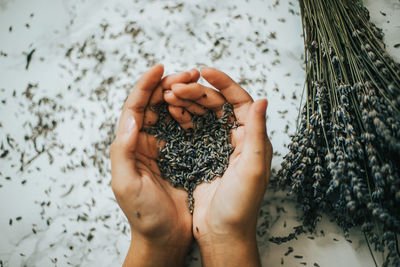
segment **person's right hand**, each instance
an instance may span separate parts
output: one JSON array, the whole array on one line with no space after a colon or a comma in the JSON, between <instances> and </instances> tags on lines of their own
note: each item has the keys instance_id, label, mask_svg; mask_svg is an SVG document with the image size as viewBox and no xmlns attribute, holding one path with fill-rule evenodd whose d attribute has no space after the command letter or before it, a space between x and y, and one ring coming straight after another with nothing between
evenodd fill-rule
<instances>
[{"instance_id":1,"label":"person's right hand","mask_svg":"<svg viewBox=\"0 0 400 267\"><path fill-rule=\"evenodd\" d=\"M163 102L163 91L169 89L173 83L196 82L200 75L196 70L168 76L162 79L164 69L162 65L156 65L144 74L137 83L123 106L116 137L110 148L111 156L111 184L117 201L127 218L131 228L132 236L131 245L125 261L124 266L176 266L183 265L183 261L192 239L192 217L187 208L187 192L170 185L168 180L162 178L156 160L158 156L159 145L155 137L141 130L145 127L153 125L158 120L158 114L148 108Z\"/></svg>"},{"instance_id":2,"label":"person's right hand","mask_svg":"<svg viewBox=\"0 0 400 267\"><path fill-rule=\"evenodd\" d=\"M230 158L228 167L223 176L209 183L203 183L197 186L194 192L193 234L200 247L203 264L207 266L255 266L260 265L256 241L256 227L259 207L269 180L272 155L272 146L266 134L266 120L265 115L267 104L266 100L253 101L249 94L224 73L212 68L203 68L200 75L218 90L216 90L196 83L172 85L172 90L163 95L166 102L171 105L169 109L174 118L185 128L192 127L190 112L199 111L204 107L215 111L220 115L223 103L230 102L234 107L234 114L239 124L238 128L232 130L231 139L234 150ZM181 113L181 109L190 111Z\"/></svg>"}]
</instances>

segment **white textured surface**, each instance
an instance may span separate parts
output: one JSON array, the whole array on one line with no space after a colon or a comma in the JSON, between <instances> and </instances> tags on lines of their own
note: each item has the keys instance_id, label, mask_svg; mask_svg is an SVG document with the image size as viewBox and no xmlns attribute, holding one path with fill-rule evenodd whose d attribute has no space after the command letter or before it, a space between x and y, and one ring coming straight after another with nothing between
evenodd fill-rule
<instances>
[{"instance_id":1,"label":"white textured surface","mask_svg":"<svg viewBox=\"0 0 400 267\"><path fill-rule=\"evenodd\" d=\"M256 98L265 97L269 99L268 129L276 154L273 165L277 168L288 141L288 133L293 133L304 79L302 64L303 41L297 1L180 1L122 1L89 0L83 1L51 0L0 0L0 102L0 153L9 149L9 154L0 160L0 260L6 266L116 266L122 262L129 244L128 226L113 197L109 184L110 180L107 143L125 97L140 74L153 63L164 63L167 74L209 64L226 71ZM269 199L272 204L264 207L271 224L267 234L259 240L263 266L279 266L283 257L285 266L300 266L301 261L312 267L315 261L321 266L374 266L361 234L355 230L351 237L353 244L345 241L340 230L325 220L320 224L326 235L318 234L313 240L306 237L279 246L267 241L269 235L283 235L296 225L294 205L281 204L279 199ZM400 2L396 0L375 1L369 0L364 2L370 10L373 21L384 29L388 50L399 63L400 49L393 45L400 42ZM50 115L43 122L57 121L57 126L46 134L37 136L38 150L44 149L50 153L42 153L37 157L32 141L23 139L25 135L32 136L38 123L37 111ZM29 69L25 71L26 55L35 48ZM277 205L283 205L288 212L279 214L274 210ZM49 104L38 105L38 100L45 97L51 100ZM21 170L21 153L25 163L34 158L31 163ZM284 256L289 246L294 247L294 253ZM193 257L199 258L198 249L194 249ZM295 259L293 255L302 255L304 259ZM28 84L38 85L27 91ZM199 260L194 260L193 266L200 265ZM68 48L73 48L67 57ZM49 164L52 156L55 163ZM51 111L54 103L56 112ZM288 227L282 227L285 220Z\"/></svg>"}]
</instances>

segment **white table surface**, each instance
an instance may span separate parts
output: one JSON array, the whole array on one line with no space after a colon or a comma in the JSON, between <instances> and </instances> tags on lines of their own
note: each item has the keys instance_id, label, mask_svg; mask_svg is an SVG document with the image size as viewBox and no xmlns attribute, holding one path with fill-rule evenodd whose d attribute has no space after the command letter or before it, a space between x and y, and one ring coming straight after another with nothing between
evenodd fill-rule
<instances>
[{"instance_id":1,"label":"white table surface","mask_svg":"<svg viewBox=\"0 0 400 267\"><path fill-rule=\"evenodd\" d=\"M129 228L126 220L116 204L109 184L110 178L107 145L102 145L112 131L125 97L140 74L152 63L164 63L167 74L205 65L217 67L227 72L256 98L267 97L269 101L268 129L276 154L272 165L278 168L288 140L288 134L293 133L304 79L303 60L303 42L297 1L234 0L230 1L126 1L84 0L78 1L56 0L0 0L0 102L0 151L9 150L8 155L0 161L0 259L4 266L116 266L121 264L129 244ZM312 267L315 262L324 267L337 266L374 266L362 235L355 229L350 237L352 244L345 240L340 229L324 217L318 229L326 233L315 235L313 240L309 235L279 246L268 241L268 237L287 234L298 224L295 207L289 203L280 203L284 197L266 195L269 205L262 207L270 224L264 237L258 239L263 266L302 266L301 261ZM374 1L364 1L371 13L372 20L385 31L388 51L399 63L400 49L393 46L400 42L400 2L396 0ZM45 121L58 121L55 129L37 138L37 146L49 152L37 156L32 142L24 139L38 123L37 112L49 114ZM193 251L191 266L200 266L198 247ZM28 69L26 70L26 54L35 49ZM276 206L284 206L286 213L276 213ZM294 252L284 257L289 246L294 247ZM51 104L44 102L37 104L40 98L48 98ZM21 153L25 167L21 170ZM65 56L71 46L70 56ZM303 255L301 260L293 255ZM56 111L51 113L53 103ZM86 44L83 52L78 51Z\"/></svg>"}]
</instances>

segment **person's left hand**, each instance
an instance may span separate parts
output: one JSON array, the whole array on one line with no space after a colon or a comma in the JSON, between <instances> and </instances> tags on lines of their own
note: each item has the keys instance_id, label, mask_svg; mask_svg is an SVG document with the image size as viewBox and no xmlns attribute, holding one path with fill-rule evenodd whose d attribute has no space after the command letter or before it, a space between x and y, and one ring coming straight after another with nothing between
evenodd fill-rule
<instances>
[{"instance_id":1,"label":"person's left hand","mask_svg":"<svg viewBox=\"0 0 400 267\"><path fill-rule=\"evenodd\" d=\"M110 148L111 156L111 184L117 201L127 218L131 228L132 235L131 246L123 266L177 266L183 264L184 257L192 240L192 217L187 207L187 192L170 185L168 180L162 178L156 160L158 156L159 144L155 137L144 132L143 129L156 123L158 115L149 108L163 102L163 91L169 89L173 83L184 83L197 81L199 74L196 70L168 76L161 80L164 70L162 65L156 65L144 74L137 83L123 106L116 137Z\"/></svg>"}]
</instances>

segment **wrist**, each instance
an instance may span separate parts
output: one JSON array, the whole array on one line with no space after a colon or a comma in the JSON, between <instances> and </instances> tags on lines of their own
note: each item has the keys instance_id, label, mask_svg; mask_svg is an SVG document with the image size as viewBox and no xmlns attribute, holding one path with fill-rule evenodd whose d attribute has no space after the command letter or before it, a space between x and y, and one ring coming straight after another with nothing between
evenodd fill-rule
<instances>
[{"instance_id":1,"label":"wrist","mask_svg":"<svg viewBox=\"0 0 400 267\"><path fill-rule=\"evenodd\" d=\"M221 220L220 218L216 218L216 216L206 216L206 218L201 218L201 220L194 220L193 235L194 237L199 244L205 243L205 244L209 243L222 244L227 241L240 241L244 243L247 243L255 240L256 235L257 221L257 217L248 216L245 218L240 217L232 219L226 220L228 219Z\"/></svg>"},{"instance_id":2,"label":"wrist","mask_svg":"<svg viewBox=\"0 0 400 267\"><path fill-rule=\"evenodd\" d=\"M200 248L203 266L261 266L256 240L256 234L249 236L238 235L224 236L215 236L217 235L203 236L197 240Z\"/></svg>"},{"instance_id":3,"label":"wrist","mask_svg":"<svg viewBox=\"0 0 400 267\"><path fill-rule=\"evenodd\" d=\"M185 257L189 249L191 241L174 238L170 238L162 240L155 241L151 240L132 234L132 238L130 246L125 260L123 265L124 267L143 266L183 266Z\"/></svg>"}]
</instances>

